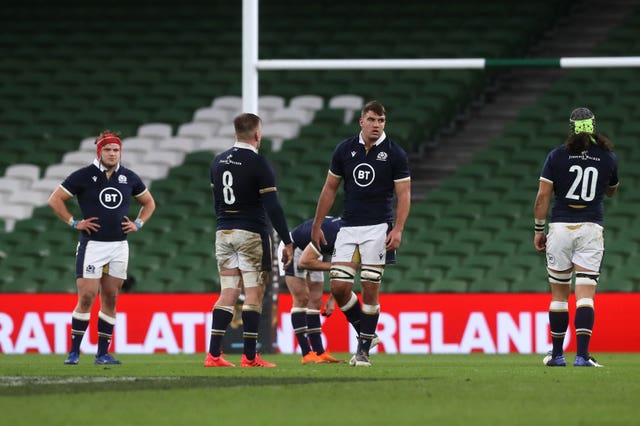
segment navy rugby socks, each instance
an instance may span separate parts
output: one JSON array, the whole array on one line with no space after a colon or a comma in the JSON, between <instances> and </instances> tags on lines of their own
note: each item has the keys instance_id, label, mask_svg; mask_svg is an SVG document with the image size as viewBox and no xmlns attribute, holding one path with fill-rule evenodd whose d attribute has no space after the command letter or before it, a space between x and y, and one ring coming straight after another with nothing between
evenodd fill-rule
<instances>
[{"instance_id":1,"label":"navy rugby socks","mask_svg":"<svg viewBox=\"0 0 640 426\"><path fill-rule=\"evenodd\" d=\"M563 344L566 332L569 322L569 311L549 311L549 321L553 347L552 352L553 357L559 356L563 354Z\"/></svg>"},{"instance_id":2,"label":"navy rugby socks","mask_svg":"<svg viewBox=\"0 0 640 426\"><path fill-rule=\"evenodd\" d=\"M574 323L576 331L577 347L577 355L585 358L586 360L589 356L589 352L588 349L594 321L594 308L590 306L581 306L577 308Z\"/></svg>"},{"instance_id":3,"label":"navy rugby socks","mask_svg":"<svg viewBox=\"0 0 640 426\"><path fill-rule=\"evenodd\" d=\"M301 349L302 355L305 355L311 351L311 348L307 339L307 318L306 309L302 308L298 308L291 311L291 321L297 341ZM296 309L302 309L299 311Z\"/></svg>"},{"instance_id":4,"label":"navy rugby socks","mask_svg":"<svg viewBox=\"0 0 640 426\"><path fill-rule=\"evenodd\" d=\"M321 334L321 327L320 310L308 310L306 317L307 328L308 338L312 348L319 355L325 352L322 341Z\"/></svg>"}]
</instances>

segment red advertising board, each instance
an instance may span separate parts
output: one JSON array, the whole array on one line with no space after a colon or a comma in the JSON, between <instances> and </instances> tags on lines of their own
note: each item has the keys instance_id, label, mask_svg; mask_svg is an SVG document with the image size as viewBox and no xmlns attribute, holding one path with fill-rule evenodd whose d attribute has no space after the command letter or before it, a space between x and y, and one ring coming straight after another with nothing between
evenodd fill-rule
<instances>
[{"instance_id":1,"label":"red advertising board","mask_svg":"<svg viewBox=\"0 0 640 426\"><path fill-rule=\"evenodd\" d=\"M550 299L548 294L383 294L380 299L381 313L377 332L381 340L378 351L389 353L545 353L550 347L547 310ZM123 294L119 297L117 320L112 349L118 353L204 353L208 345L212 307L217 296L213 294ZM69 347L70 315L77 297L69 294L0 294L0 353L66 353ZM634 326L635 313L640 311L640 293L603 293L596 296L596 321L590 349L595 352L640 352L640 334ZM324 321L323 334L327 348L333 352L353 352L355 348L355 335L339 311ZM289 315L291 300L289 295L281 294L278 301L277 347L281 353L294 353L297 349ZM91 320L90 330L83 341L82 351L94 352L97 338L95 320ZM575 340L571 324L566 343L568 351L575 351ZM572 299L570 303L572 318L576 302ZM92 314L92 319L97 318L97 307Z\"/></svg>"}]
</instances>

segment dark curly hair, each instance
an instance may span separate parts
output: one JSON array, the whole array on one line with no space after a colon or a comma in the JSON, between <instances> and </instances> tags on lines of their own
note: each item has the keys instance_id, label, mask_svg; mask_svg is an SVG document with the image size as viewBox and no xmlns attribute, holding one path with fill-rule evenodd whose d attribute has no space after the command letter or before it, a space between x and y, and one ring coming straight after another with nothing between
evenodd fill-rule
<instances>
[{"instance_id":1,"label":"dark curly hair","mask_svg":"<svg viewBox=\"0 0 640 426\"><path fill-rule=\"evenodd\" d=\"M614 145L607 137L600 133L597 132L592 134L586 133L581 133L570 135L566 141L565 146L568 152L572 154L578 154L588 149L591 144L593 143L597 145L602 149L606 151L614 151Z\"/></svg>"}]
</instances>

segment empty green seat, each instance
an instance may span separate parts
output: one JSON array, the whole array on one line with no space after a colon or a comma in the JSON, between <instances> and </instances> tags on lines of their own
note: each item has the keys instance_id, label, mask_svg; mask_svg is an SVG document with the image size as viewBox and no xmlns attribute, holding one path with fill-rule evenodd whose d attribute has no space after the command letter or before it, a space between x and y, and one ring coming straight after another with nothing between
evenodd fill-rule
<instances>
[{"instance_id":1,"label":"empty green seat","mask_svg":"<svg viewBox=\"0 0 640 426\"><path fill-rule=\"evenodd\" d=\"M129 266L129 273L136 276L139 275L145 275L151 271L155 271L160 269L164 266L165 262L163 258L159 256L151 254L147 254L143 252L144 253L137 253L133 255L130 255Z\"/></svg>"},{"instance_id":2,"label":"empty green seat","mask_svg":"<svg viewBox=\"0 0 640 426\"><path fill-rule=\"evenodd\" d=\"M474 280L470 282L469 291L472 292L484 293L505 292L509 292L509 282L505 279L498 279L494 277L489 276L485 276L485 277Z\"/></svg>"},{"instance_id":3,"label":"empty green seat","mask_svg":"<svg viewBox=\"0 0 640 426\"><path fill-rule=\"evenodd\" d=\"M12 270L20 277L25 271L30 271L36 269L36 259L33 257L25 257L18 254L11 253L2 261L3 270L7 271Z\"/></svg>"},{"instance_id":4,"label":"empty green seat","mask_svg":"<svg viewBox=\"0 0 640 426\"><path fill-rule=\"evenodd\" d=\"M542 280L537 280L533 277L516 280L512 283L510 288L512 292L549 292L548 285L545 285L544 275Z\"/></svg>"},{"instance_id":5,"label":"empty green seat","mask_svg":"<svg viewBox=\"0 0 640 426\"><path fill-rule=\"evenodd\" d=\"M62 274L59 270L51 269L46 270L44 269L37 269L28 272L22 275L21 280L24 283L29 286L35 286L35 291L42 292L70 292L75 293L77 289L74 281L63 280Z\"/></svg>"},{"instance_id":6,"label":"empty green seat","mask_svg":"<svg viewBox=\"0 0 640 426\"><path fill-rule=\"evenodd\" d=\"M165 263L165 267L172 269L181 270L185 275L194 270L198 270L205 267L214 269L211 267L215 265L205 265L203 257L192 255L188 255L182 254L170 259Z\"/></svg>"},{"instance_id":7,"label":"empty green seat","mask_svg":"<svg viewBox=\"0 0 640 426\"><path fill-rule=\"evenodd\" d=\"M218 277L213 273L209 272L208 274L203 273L206 272L201 270L199 271L195 271L187 275L186 279L189 285L186 291L193 293L215 293L220 292L220 286Z\"/></svg>"},{"instance_id":8,"label":"empty green seat","mask_svg":"<svg viewBox=\"0 0 640 426\"><path fill-rule=\"evenodd\" d=\"M453 241L464 243L471 243L474 247L474 252L480 246L489 242L493 240L494 234L487 230L480 229L476 229L472 223L468 230L455 234Z\"/></svg>"},{"instance_id":9,"label":"empty green seat","mask_svg":"<svg viewBox=\"0 0 640 426\"><path fill-rule=\"evenodd\" d=\"M141 279L137 280L136 285L136 291L143 292L165 292L168 287L175 289L178 286L182 285L184 282L184 274L182 270L163 268L162 269L151 271Z\"/></svg>"},{"instance_id":10,"label":"empty green seat","mask_svg":"<svg viewBox=\"0 0 640 426\"><path fill-rule=\"evenodd\" d=\"M612 270L611 273L606 273L600 276L599 285L599 291L614 292L636 292L640 290L640 271L634 267L620 267Z\"/></svg>"},{"instance_id":11,"label":"empty green seat","mask_svg":"<svg viewBox=\"0 0 640 426\"><path fill-rule=\"evenodd\" d=\"M436 202L434 198L430 198L426 201L418 202L414 202L411 207L410 215L408 220L410 221L417 217L425 219L427 222L438 218L443 215L443 212L445 209L443 205L437 202Z\"/></svg>"},{"instance_id":12,"label":"empty green seat","mask_svg":"<svg viewBox=\"0 0 640 426\"><path fill-rule=\"evenodd\" d=\"M433 270L440 271L434 273L438 273L440 272L445 273L450 270L456 269L461 263L460 259L456 256L440 255L437 254L432 256L427 257L422 263L423 266L428 275Z\"/></svg>"},{"instance_id":13,"label":"empty green seat","mask_svg":"<svg viewBox=\"0 0 640 426\"><path fill-rule=\"evenodd\" d=\"M477 267L466 266L462 265L461 267L456 269L447 271L444 278L448 281L464 281L469 285L474 281L483 279L485 275L485 271L483 268Z\"/></svg>"},{"instance_id":14,"label":"empty green seat","mask_svg":"<svg viewBox=\"0 0 640 426\"><path fill-rule=\"evenodd\" d=\"M36 293L42 291L41 283L27 276L21 274L10 277L13 279L6 280L2 285L2 291L9 293Z\"/></svg>"},{"instance_id":15,"label":"empty green seat","mask_svg":"<svg viewBox=\"0 0 640 426\"><path fill-rule=\"evenodd\" d=\"M500 255L494 254L477 254L465 258L462 262L462 268L477 268L482 269L486 273L498 269L502 263Z\"/></svg>"},{"instance_id":16,"label":"empty green seat","mask_svg":"<svg viewBox=\"0 0 640 426\"><path fill-rule=\"evenodd\" d=\"M435 280L430 286L430 291L436 293L463 293L468 291L469 286L467 282L463 280L451 280L444 278L443 279Z\"/></svg>"},{"instance_id":17,"label":"empty green seat","mask_svg":"<svg viewBox=\"0 0 640 426\"><path fill-rule=\"evenodd\" d=\"M468 257L473 255L475 251L475 247L472 243L462 242L454 239L444 243L437 248L436 253L440 255L455 257L461 262Z\"/></svg>"},{"instance_id":18,"label":"empty green seat","mask_svg":"<svg viewBox=\"0 0 640 426\"><path fill-rule=\"evenodd\" d=\"M390 266L385 269L385 276L383 279L384 292L404 292L411 293L428 292L431 284L434 280L442 277L442 275L432 273L430 274L423 270L414 268L409 270L403 274L402 278L395 279L392 283L389 283L386 275L388 270L394 267Z\"/></svg>"}]
</instances>

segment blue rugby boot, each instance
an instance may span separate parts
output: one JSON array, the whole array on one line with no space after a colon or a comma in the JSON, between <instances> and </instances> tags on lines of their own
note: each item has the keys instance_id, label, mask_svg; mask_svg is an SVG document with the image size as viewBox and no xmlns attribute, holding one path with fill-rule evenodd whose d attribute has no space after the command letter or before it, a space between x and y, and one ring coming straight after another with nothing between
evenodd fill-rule
<instances>
[{"instance_id":1,"label":"blue rugby boot","mask_svg":"<svg viewBox=\"0 0 640 426\"><path fill-rule=\"evenodd\" d=\"M69 365L77 365L79 362L79 353L77 352L70 352L67 358L65 359L64 364Z\"/></svg>"},{"instance_id":2,"label":"blue rugby boot","mask_svg":"<svg viewBox=\"0 0 640 426\"><path fill-rule=\"evenodd\" d=\"M593 357L589 356L588 357L576 356L575 360L573 365L576 367L603 367L603 365L599 364Z\"/></svg>"},{"instance_id":3,"label":"blue rugby boot","mask_svg":"<svg viewBox=\"0 0 640 426\"><path fill-rule=\"evenodd\" d=\"M99 365L117 365L121 364L121 361L115 359L108 353L98 357L97 355L94 362L94 364Z\"/></svg>"},{"instance_id":4,"label":"blue rugby boot","mask_svg":"<svg viewBox=\"0 0 640 426\"><path fill-rule=\"evenodd\" d=\"M555 357L552 356L550 352L544 357L543 362L544 366L555 367L562 367L566 366L566 361L564 355L559 355Z\"/></svg>"}]
</instances>

